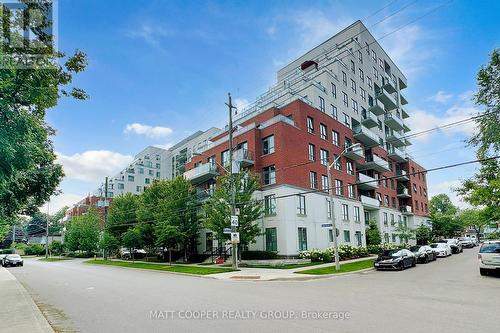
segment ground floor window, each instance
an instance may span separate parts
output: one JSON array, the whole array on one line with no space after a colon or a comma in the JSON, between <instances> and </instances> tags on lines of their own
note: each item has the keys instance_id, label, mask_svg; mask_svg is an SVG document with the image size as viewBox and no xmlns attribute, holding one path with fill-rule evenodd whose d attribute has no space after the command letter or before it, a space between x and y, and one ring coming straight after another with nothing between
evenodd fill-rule
<instances>
[{"instance_id":1,"label":"ground floor window","mask_svg":"<svg viewBox=\"0 0 500 333\"><path fill-rule=\"evenodd\" d=\"M273 228L267 228L265 229L266 241L266 251L272 251L276 252L277 250L277 230L274 226Z\"/></svg>"},{"instance_id":2,"label":"ground floor window","mask_svg":"<svg viewBox=\"0 0 500 333\"><path fill-rule=\"evenodd\" d=\"M369 211L365 211L364 213L364 217L365 225L369 225L370 215Z\"/></svg>"},{"instance_id":3,"label":"ground floor window","mask_svg":"<svg viewBox=\"0 0 500 333\"><path fill-rule=\"evenodd\" d=\"M362 246L362 238L361 233L360 231L356 231L355 233L356 241L357 246Z\"/></svg>"},{"instance_id":4,"label":"ground floor window","mask_svg":"<svg viewBox=\"0 0 500 333\"><path fill-rule=\"evenodd\" d=\"M396 241L396 235L394 234L392 234L392 242L395 243Z\"/></svg>"},{"instance_id":5,"label":"ground floor window","mask_svg":"<svg viewBox=\"0 0 500 333\"><path fill-rule=\"evenodd\" d=\"M344 241L346 242L350 242L350 231L348 230L344 230Z\"/></svg>"},{"instance_id":6,"label":"ground floor window","mask_svg":"<svg viewBox=\"0 0 500 333\"><path fill-rule=\"evenodd\" d=\"M298 230L298 235L299 251L303 251L307 250L307 229L303 227L299 227Z\"/></svg>"},{"instance_id":7,"label":"ground floor window","mask_svg":"<svg viewBox=\"0 0 500 333\"><path fill-rule=\"evenodd\" d=\"M211 250L213 247L213 233L211 232L207 232L206 235L206 250Z\"/></svg>"},{"instance_id":8,"label":"ground floor window","mask_svg":"<svg viewBox=\"0 0 500 333\"><path fill-rule=\"evenodd\" d=\"M389 243L389 235L390 234L386 233L384 235L384 241L385 243Z\"/></svg>"}]
</instances>

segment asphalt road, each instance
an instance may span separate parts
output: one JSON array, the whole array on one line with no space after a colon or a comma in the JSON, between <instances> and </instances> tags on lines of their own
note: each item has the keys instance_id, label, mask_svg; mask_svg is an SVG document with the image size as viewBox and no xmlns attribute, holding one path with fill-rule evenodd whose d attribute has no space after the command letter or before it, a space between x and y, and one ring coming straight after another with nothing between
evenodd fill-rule
<instances>
[{"instance_id":1,"label":"asphalt road","mask_svg":"<svg viewBox=\"0 0 500 333\"><path fill-rule=\"evenodd\" d=\"M167 273L82 264L79 260L47 263L31 259L26 260L24 267L9 269L29 290L39 305L59 331L67 332L288 332L494 332L499 330L500 292L500 277L480 277L477 266L477 248L464 250L463 254L456 255L400 272L373 271L321 280L276 282L229 281L174 275ZM151 319L151 311L161 311L166 319ZM190 316L201 315L204 311L213 318L197 319L183 319ZM269 316L283 317L269 320ZM302 314L314 319L303 319ZM343 320L334 318L350 316Z\"/></svg>"}]
</instances>

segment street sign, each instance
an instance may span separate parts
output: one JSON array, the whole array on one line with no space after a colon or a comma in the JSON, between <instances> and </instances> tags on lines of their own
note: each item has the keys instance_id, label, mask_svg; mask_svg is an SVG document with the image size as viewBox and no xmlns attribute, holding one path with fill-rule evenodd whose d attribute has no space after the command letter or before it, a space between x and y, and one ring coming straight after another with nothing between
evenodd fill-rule
<instances>
[{"instance_id":1,"label":"street sign","mask_svg":"<svg viewBox=\"0 0 500 333\"><path fill-rule=\"evenodd\" d=\"M239 217L240 213L240 208L235 208L235 215L238 215Z\"/></svg>"},{"instance_id":2,"label":"street sign","mask_svg":"<svg viewBox=\"0 0 500 333\"><path fill-rule=\"evenodd\" d=\"M240 241L240 236L239 232L232 232L231 235L231 241L234 245L234 243L239 243Z\"/></svg>"},{"instance_id":3,"label":"street sign","mask_svg":"<svg viewBox=\"0 0 500 333\"><path fill-rule=\"evenodd\" d=\"M224 228L223 231L224 234L231 234L232 232L231 228Z\"/></svg>"},{"instance_id":4,"label":"street sign","mask_svg":"<svg viewBox=\"0 0 500 333\"><path fill-rule=\"evenodd\" d=\"M325 223L321 224L321 227L324 228L331 228L332 226L332 224L330 223Z\"/></svg>"},{"instance_id":5,"label":"street sign","mask_svg":"<svg viewBox=\"0 0 500 333\"><path fill-rule=\"evenodd\" d=\"M231 226L233 226L237 227L239 224L239 220L237 215L232 215L231 218Z\"/></svg>"}]
</instances>

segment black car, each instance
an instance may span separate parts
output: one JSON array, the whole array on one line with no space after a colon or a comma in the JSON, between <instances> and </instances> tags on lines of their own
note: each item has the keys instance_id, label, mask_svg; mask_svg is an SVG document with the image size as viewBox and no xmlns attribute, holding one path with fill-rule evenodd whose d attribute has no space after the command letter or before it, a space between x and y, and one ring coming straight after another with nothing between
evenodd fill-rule
<instances>
[{"instance_id":1,"label":"black car","mask_svg":"<svg viewBox=\"0 0 500 333\"><path fill-rule=\"evenodd\" d=\"M378 270L383 269L387 269L402 270L408 267L415 267L417 260L415 256L411 251L404 249L394 249L392 250L384 250L377 258L374 263L374 267Z\"/></svg>"},{"instance_id":2,"label":"black car","mask_svg":"<svg viewBox=\"0 0 500 333\"><path fill-rule=\"evenodd\" d=\"M23 266L23 259L17 254L8 254L3 260L2 266L3 265L4 267L11 266Z\"/></svg>"},{"instance_id":3,"label":"black car","mask_svg":"<svg viewBox=\"0 0 500 333\"><path fill-rule=\"evenodd\" d=\"M430 246L422 245L418 245L410 247L410 251L413 252L416 258L418 263L428 263L428 262L436 260L437 256L437 254Z\"/></svg>"}]
</instances>

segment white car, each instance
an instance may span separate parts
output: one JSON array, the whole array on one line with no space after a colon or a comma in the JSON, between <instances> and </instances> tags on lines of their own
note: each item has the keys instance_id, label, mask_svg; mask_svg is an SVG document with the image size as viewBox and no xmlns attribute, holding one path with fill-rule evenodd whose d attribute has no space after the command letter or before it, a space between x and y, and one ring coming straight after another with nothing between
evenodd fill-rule
<instances>
[{"instance_id":1,"label":"white car","mask_svg":"<svg viewBox=\"0 0 500 333\"><path fill-rule=\"evenodd\" d=\"M446 257L452 255L452 250L449 244L445 243L434 243L429 245L436 253L438 258L439 257Z\"/></svg>"},{"instance_id":2,"label":"white car","mask_svg":"<svg viewBox=\"0 0 500 333\"><path fill-rule=\"evenodd\" d=\"M471 235L470 237L472 241L475 245L475 246L479 245L479 242L476 236L477 235Z\"/></svg>"},{"instance_id":3,"label":"white car","mask_svg":"<svg viewBox=\"0 0 500 333\"><path fill-rule=\"evenodd\" d=\"M491 241L485 241L482 245L479 251L478 257L479 261L479 269L481 275L487 275L491 272L500 272L500 240L495 240Z\"/></svg>"},{"instance_id":4,"label":"white car","mask_svg":"<svg viewBox=\"0 0 500 333\"><path fill-rule=\"evenodd\" d=\"M459 244L461 244L463 248L471 248L475 246L475 244L471 238L467 237L460 237L458 238Z\"/></svg>"}]
</instances>

